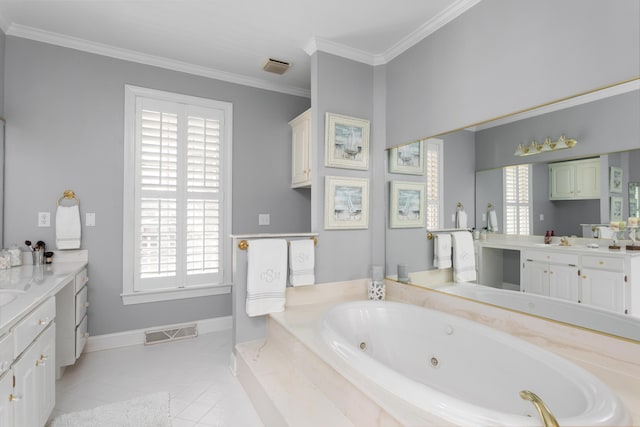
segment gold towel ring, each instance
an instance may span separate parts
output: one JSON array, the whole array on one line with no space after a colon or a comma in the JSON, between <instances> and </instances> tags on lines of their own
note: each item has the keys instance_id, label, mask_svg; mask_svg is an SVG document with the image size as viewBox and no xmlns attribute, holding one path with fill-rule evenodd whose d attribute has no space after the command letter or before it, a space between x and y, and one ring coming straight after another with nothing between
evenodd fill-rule
<instances>
[{"instance_id":1,"label":"gold towel ring","mask_svg":"<svg viewBox=\"0 0 640 427\"><path fill-rule=\"evenodd\" d=\"M58 199L57 204L59 206L60 206L60 202L64 199L69 199L67 200L75 199L77 202L78 207L80 203L80 202L79 198L75 195L74 191L70 190L65 190L62 196Z\"/></svg>"}]
</instances>

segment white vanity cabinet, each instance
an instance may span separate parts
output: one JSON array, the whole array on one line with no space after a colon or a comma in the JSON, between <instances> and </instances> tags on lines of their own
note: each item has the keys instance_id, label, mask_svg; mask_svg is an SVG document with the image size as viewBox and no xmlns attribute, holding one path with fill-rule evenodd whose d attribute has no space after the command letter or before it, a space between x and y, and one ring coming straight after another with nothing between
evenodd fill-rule
<instances>
[{"instance_id":1,"label":"white vanity cabinet","mask_svg":"<svg viewBox=\"0 0 640 427\"><path fill-rule=\"evenodd\" d=\"M521 252L522 261L521 268L521 291L531 293L559 298L577 302L579 301L579 284L578 265L579 259L577 255L532 250Z\"/></svg>"},{"instance_id":2,"label":"white vanity cabinet","mask_svg":"<svg viewBox=\"0 0 640 427\"><path fill-rule=\"evenodd\" d=\"M8 353L6 349L11 348L11 367L0 376L0 427L39 427L44 426L55 405L55 304L54 297L50 297L19 321L0 342L0 356L3 360Z\"/></svg>"},{"instance_id":3,"label":"white vanity cabinet","mask_svg":"<svg viewBox=\"0 0 640 427\"><path fill-rule=\"evenodd\" d=\"M87 269L84 268L59 291L56 297L57 312L58 316L56 320L58 330L57 337L57 351L56 356L58 369L57 377L61 378L64 367L74 364L81 354L88 338L87 327L88 287L87 285L88 281Z\"/></svg>"},{"instance_id":4,"label":"white vanity cabinet","mask_svg":"<svg viewBox=\"0 0 640 427\"><path fill-rule=\"evenodd\" d=\"M600 199L600 158L554 163L549 164L549 200L556 200Z\"/></svg>"},{"instance_id":5,"label":"white vanity cabinet","mask_svg":"<svg viewBox=\"0 0 640 427\"><path fill-rule=\"evenodd\" d=\"M581 302L620 313L629 314L629 293L627 276L624 271L624 259L620 258L597 256L582 256L581 281Z\"/></svg>"},{"instance_id":6,"label":"white vanity cabinet","mask_svg":"<svg viewBox=\"0 0 640 427\"><path fill-rule=\"evenodd\" d=\"M311 130L311 110L309 109L298 116L289 122L292 130L292 179L291 188L307 187L311 186L312 169Z\"/></svg>"}]
</instances>

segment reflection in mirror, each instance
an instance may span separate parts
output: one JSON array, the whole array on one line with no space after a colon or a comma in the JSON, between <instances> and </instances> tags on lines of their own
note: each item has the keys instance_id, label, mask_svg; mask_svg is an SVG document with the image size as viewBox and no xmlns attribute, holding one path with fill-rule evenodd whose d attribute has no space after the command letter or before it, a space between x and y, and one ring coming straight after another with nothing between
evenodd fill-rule
<instances>
[{"instance_id":1,"label":"reflection in mirror","mask_svg":"<svg viewBox=\"0 0 640 427\"><path fill-rule=\"evenodd\" d=\"M633 217L638 218L640 217L640 182L629 182L629 195L628 193L629 200L629 217Z\"/></svg>"},{"instance_id":2,"label":"reflection in mirror","mask_svg":"<svg viewBox=\"0 0 640 427\"><path fill-rule=\"evenodd\" d=\"M477 126L437 136L444 141L444 229L453 227L451 215L457 201L462 200L469 216L469 226L481 230L489 227L494 214L496 232L489 232L486 241L476 241L476 267L479 271L478 285L452 286L452 269L437 270L433 265L434 241L426 240L426 229L399 230L386 227L386 270L390 278L395 278L396 266L401 263L408 265L410 283L434 289L444 286L442 290L467 298L631 339L640 341L640 296L635 296L634 308L628 295L609 303L603 294L605 282L623 286L623 279L640 284L640 277L629 277L628 271L640 268L640 255L623 249L616 252L608 250L611 240L592 238L595 227L602 224L609 226L611 197L625 198L623 217L625 221L638 212L638 183L640 179L640 129L636 118L640 115L640 78L629 82L546 106L539 111L530 111ZM505 222L505 200L504 168L508 166L531 164L527 218L528 236L513 236L508 234L510 227ZM592 158L591 164L598 165L596 174L591 175L592 188L590 197L550 198L550 187L554 184L548 164ZM513 156L519 144L530 145L532 139L542 143L547 137L554 139L563 134L577 139L578 143L573 148L527 156ZM544 275L546 269L536 270L543 262L533 259L525 272L522 267L529 255L558 257L546 265L547 274L551 264L565 265L571 272L555 272L559 283L571 283L561 289L545 280L532 279L538 274ZM623 168L623 189L630 183L629 192L611 193L609 185L610 167ZM554 230L556 237L549 246L542 241L546 230ZM472 200L465 199L469 184L476 190ZM472 184L463 177L470 172L474 176ZM561 247L561 236L578 236L564 240ZM423 178L428 182L429 170ZM392 173L388 179L397 179Z\"/></svg>"}]
</instances>

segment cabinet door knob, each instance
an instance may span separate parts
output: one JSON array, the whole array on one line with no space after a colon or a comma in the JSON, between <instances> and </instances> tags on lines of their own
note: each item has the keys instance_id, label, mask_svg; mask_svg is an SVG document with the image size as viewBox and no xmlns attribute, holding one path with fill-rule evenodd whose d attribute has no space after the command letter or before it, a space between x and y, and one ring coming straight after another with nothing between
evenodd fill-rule
<instances>
[{"instance_id":1,"label":"cabinet door knob","mask_svg":"<svg viewBox=\"0 0 640 427\"><path fill-rule=\"evenodd\" d=\"M9 394L9 400L10 402L19 401L23 398L22 397L21 395L15 395L11 394L10 396Z\"/></svg>"},{"instance_id":2,"label":"cabinet door knob","mask_svg":"<svg viewBox=\"0 0 640 427\"><path fill-rule=\"evenodd\" d=\"M38 325L45 325L49 323L50 322L50 318L48 317L43 318L45 319L39 319L38 321Z\"/></svg>"},{"instance_id":3,"label":"cabinet door knob","mask_svg":"<svg viewBox=\"0 0 640 427\"><path fill-rule=\"evenodd\" d=\"M43 361L45 361L49 359L49 356L44 354L41 354L40 356L40 360Z\"/></svg>"},{"instance_id":4,"label":"cabinet door knob","mask_svg":"<svg viewBox=\"0 0 640 427\"><path fill-rule=\"evenodd\" d=\"M583 275L582 278L585 279L588 277L585 275Z\"/></svg>"}]
</instances>

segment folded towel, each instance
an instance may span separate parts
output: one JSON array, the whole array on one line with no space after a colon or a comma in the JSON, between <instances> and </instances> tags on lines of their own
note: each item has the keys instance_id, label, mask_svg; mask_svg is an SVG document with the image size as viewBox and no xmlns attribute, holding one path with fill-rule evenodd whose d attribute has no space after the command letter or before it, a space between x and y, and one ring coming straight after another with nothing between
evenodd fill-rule
<instances>
[{"instance_id":1,"label":"folded towel","mask_svg":"<svg viewBox=\"0 0 640 427\"><path fill-rule=\"evenodd\" d=\"M597 236L598 238L609 239L613 238L613 232L610 227L606 226L597 226L596 228Z\"/></svg>"},{"instance_id":2,"label":"folded towel","mask_svg":"<svg viewBox=\"0 0 640 427\"><path fill-rule=\"evenodd\" d=\"M292 286L310 285L315 283L314 268L315 264L314 249L314 241L309 239L303 240L294 240L289 243L289 280Z\"/></svg>"},{"instance_id":3,"label":"folded towel","mask_svg":"<svg viewBox=\"0 0 640 427\"><path fill-rule=\"evenodd\" d=\"M471 234L467 231L452 232L453 260L453 266L454 282L468 282L476 280L475 257L474 246Z\"/></svg>"},{"instance_id":4,"label":"folded towel","mask_svg":"<svg viewBox=\"0 0 640 427\"><path fill-rule=\"evenodd\" d=\"M248 241L248 260L247 283L246 311L249 317L284 311L285 303L285 294L287 271L287 242L283 239L260 239Z\"/></svg>"},{"instance_id":5,"label":"folded towel","mask_svg":"<svg viewBox=\"0 0 640 427\"><path fill-rule=\"evenodd\" d=\"M499 231L497 217L495 210L491 209L488 213L488 222L487 227L488 231L497 232Z\"/></svg>"},{"instance_id":6,"label":"folded towel","mask_svg":"<svg viewBox=\"0 0 640 427\"><path fill-rule=\"evenodd\" d=\"M465 211L463 210L457 210L456 213L456 228L467 228L467 215Z\"/></svg>"},{"instance_id":7,"label":"folded towel","mask_svg":"<svg viewBox=\"0 0 640 427\"><path fill-rule=\"evenodd\" d=\"M433 263L436 268L440 269L444 269L452 267L451 250L451 235L447 234L436 234L434 241L434 258Z\"/></svg>"},{"instance_id":8,"label":"folded towel","mask_svg":"<svg viewBox=\"0 0 640 427\"><path fill-rule=\"evenodd\" d=\"M73 206L58 206L56 213L56 243L57 249L76 249L80 248L81 236L81 227L79 205L75 205Z\"/></svg>"}]
</instances>

